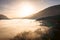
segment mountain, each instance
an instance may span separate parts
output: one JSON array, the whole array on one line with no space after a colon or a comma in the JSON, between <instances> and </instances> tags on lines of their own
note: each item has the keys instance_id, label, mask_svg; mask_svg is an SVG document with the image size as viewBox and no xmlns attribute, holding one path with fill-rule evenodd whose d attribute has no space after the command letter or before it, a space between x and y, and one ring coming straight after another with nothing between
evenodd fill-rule
<instances>
[{"instance_id":1,"label":"mountain","mask_svg":"<svg viewBox=\"0 0 60 40\"><path fill-rule=\"evenodd\" d=\"M7 16L0 14L0 20L5 19L9 19Z\"/></svg>"},{"instance_id":2,"label":"mountain","mask_svg":"<svg viewBox=\"0 0 60 40\"><path fill-rule=\"evenodd\" d=\"M45 9L29 17L25 17L25 18L32 19L38 19L47 17L52 16L60 15L60 5L54 5L56 6L52 6Z\"/></svg>"}]
</instances>

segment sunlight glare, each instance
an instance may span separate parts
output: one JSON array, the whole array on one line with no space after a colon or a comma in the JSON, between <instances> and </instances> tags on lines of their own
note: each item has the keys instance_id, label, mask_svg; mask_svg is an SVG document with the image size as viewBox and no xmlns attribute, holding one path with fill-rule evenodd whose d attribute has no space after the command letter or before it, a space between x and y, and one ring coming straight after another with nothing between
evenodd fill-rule
<instances>
[{"instance_id":1,"label":"sunlight glare","mask_svg":"<svg viewBox=\"0 0 60 40\"><path fill-rule=\"evenodd\" d=\"M26 2L22 2L21 4L21 8L18 9L18 13L20 14L17 14L21 17L26 17L30 15L34 14L35 10L34 6L30 3Z\"/></svg>"}]
</instances>

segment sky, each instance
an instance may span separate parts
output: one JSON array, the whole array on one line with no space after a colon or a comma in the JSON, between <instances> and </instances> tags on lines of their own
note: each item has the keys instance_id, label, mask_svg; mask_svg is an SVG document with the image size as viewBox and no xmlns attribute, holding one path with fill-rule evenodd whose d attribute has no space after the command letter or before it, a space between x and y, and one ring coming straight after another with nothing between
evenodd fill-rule
<instances>
[{"instance_id":1,"label":"sky","mask_svg":"<svg viewBox=\"0 0 60 40\"><path fill-rule=\"evenodd\" d=\"M3 14L9 17L10 18L14 18L22 16L21 15L21 14L19 13L23 13L22 8L23 8L22 5L23 4L28 5L32 5L34 9L33 12L30 12L31 13L36 13L46 8L51 6L60 4L60 0L0 0L0 14ZM28 13L29 13L29 12L25 12ZM25 15L22 14L23 16ZM28 9L27 8L27 10L28 10ZM29 10L30 10L30 9L29 8Z\"/></svg>"}]
</instances>

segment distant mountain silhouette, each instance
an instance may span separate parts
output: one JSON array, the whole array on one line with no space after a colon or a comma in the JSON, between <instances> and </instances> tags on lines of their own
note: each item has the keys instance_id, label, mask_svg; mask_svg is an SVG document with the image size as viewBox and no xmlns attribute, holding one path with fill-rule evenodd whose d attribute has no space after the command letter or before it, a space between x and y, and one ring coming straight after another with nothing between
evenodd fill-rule
<instances>
[{"instance_id":1,"label":"distant mountain silhouette","mask_svg":"<svg viewBox=\"0 0 60 40\"><path fill-rule=\"evenodd\" d=\"M50 20L49 19L51 20L52 19L60 21L60 15L55 15L57 16L51 16L43 18L39 18L36 20L48 20L46 19Z\"/></svg>"},{"instance_id":2,"label":"distant mountain silhouette","mask_svg":"<svg viewBox=\"0 0 60 40\"><path fill-rule=\"evenodd\" d=\"M45 9L35 14L30 17L25 17L27 18L36 19L43 18L51 16L60 15L60 5L54 5L56 6L52 6Z\"/></svg>"},{"instance_id":3,"label":"distant mountain silhouette","mask_svg":"<svg viewBox=\"0 0 60 40\"><path fill-rule=\"evenodd\" d=\"M5 19L9 19L7 16L0 14L0 20Z\"/></svg>"}]
</instances>

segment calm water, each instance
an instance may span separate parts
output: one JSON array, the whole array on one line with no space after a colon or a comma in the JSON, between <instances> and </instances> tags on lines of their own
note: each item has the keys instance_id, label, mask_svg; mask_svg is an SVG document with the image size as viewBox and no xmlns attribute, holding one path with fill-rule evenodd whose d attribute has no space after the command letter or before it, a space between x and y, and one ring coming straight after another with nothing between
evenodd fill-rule
<instances>
[{"instance_id":1,"label":"calm water","mask_svg":"<svg viewBox=\"0 0 60 40\"><path fill-rule=\"evenodd\" d=\"M18 34L18 33L26 31L32 31L32 32L39 28L43 28L41 29L44 33L45 29L49 29L48 28L43 26L39 26L41 23L38 21L31 19L12 19L10 20L0 20L0 39L11 38Z\"/></svg>"}]
</instances>

